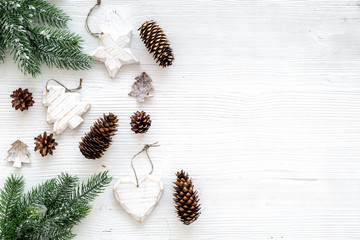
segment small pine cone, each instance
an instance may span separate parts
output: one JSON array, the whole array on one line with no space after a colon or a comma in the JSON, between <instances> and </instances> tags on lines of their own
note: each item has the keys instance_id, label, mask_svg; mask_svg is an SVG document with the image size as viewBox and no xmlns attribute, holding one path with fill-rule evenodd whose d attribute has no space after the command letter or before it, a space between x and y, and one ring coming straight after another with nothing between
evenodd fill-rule
<instances>
[{"instance_id":1,"label":"small pine cone","mask_svg":"<svg viewBox=\"0 0 360 240\"><path fill-rule=\"evenodd\" d=\"M108 116L104 114L103 118L98 119L91 128L90 132L85 135L82 140L79 144L79 148L81 152L86 158L91 159L97 159L101 158L104 152L110 147L111 143L111 139L117 130L118 122L117 116L110 112Z\"/></svg>"},{"instance_id":2,"label":"small pine cone","mask_svg":"<svg viewBox=\"0 0 360 240\"><path fill-rule=\"evenodd\" d=\"M156 61L160 66L165 67L170 66L174 60L173 51L171 47L170 48L170 43L163 31L155 20L151 20L143 23L142 26L138 29L140 32L140 36L145 45L148 50L153 56Z\"/></svg>"},{"instance_id":3,"label":"small pine cone","mask_svg":"<svg viewBox=\"0 0 360 240\"><path fill-rule=\"evenodd\" d=\"M28 110L29 107L34 106L32 105L36 102L33 101L32 93L29 92L28 89L22 90L22 88L18 88L20 89L14 90L12 95L9 96L13 98L12 103L12 108L13 106L16 110L20 109L21 111Z\"/></svg>"},{"instance_id":4,"label":"small pine cone","mask_svg":"<svg viewBox=\"0 0 360 240\"><path fill-rule=\"evenodd\" d=\"M181 170L181 172L177 172L176 177L177 175L177 181L173 183L175 184L174 189L175 190L174 195L175 208L176 208L178 216L182 222L186 225L190 224L197 220L201 213L199 201L198 196L198 192L194 190L194 186L191 179L190 179L188 174Z\"/></svg>"},{"instance_id":5,"label":"small pine cone","mask_svg":"<svg viewBox=\"0 0 360 240\"><path fill-rule=\"evenodd\" d=\"M146 133L150 127L151 125L150 115L147 115L146 112L142 111L141 112L137 111L138 112L135 112L133 116L130 117L131 121L130 124L132 128L130 129L136 133Z\"/></svg>"},{"instance_id":6,"label":"small pine cone","mask_svg":"<svg viewBox=\"0 0 360 240\"><path fill-rule=\"evenodd\" d=\"M55 148L58 144L53 137L53 134L47 135L47 132L44 132L43 136L40 134L39 136L34 138L35 142L34 141L35 145L34 151L37 152L35 151L39 150L42 157L46 156L48 154L52 155L53 154L53 150L57 149Z\"/></svg>"}]
</instances>

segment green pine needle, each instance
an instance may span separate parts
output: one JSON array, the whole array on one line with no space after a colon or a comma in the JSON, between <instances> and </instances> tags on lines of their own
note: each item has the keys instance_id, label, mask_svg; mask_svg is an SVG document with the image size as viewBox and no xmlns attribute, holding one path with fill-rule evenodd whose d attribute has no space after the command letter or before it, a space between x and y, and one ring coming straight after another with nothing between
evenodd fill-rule
<instances>
[{"instance_id":1,"label":"green pine needle","mask_svg":"<svg viewBox=\"0 0 360 240\"><path fill-rule=\"evenodd\" d=\"M26 0L24 5L23 6L23 7L28 8L31 13L32 15L33 13L34 20L40 23L59 28L65 28L67 25L68 20L70 20L70 19L63 10L56 8L56 6L55 5L42 0Z\"/></svg>"},{"instance_id":2,"label":"green pine needle","mask_svg":"<svg viewBox=\"0 0 360 240\"><path fill-rule=\"evenodd\" d=\"M11 240L22 239L36 240L49 239L71 239L75 236L72 232L72 228L88 215L91 209L89 203L97 197L110 183L112 179L107 171L94 175L86 182L80 183L78 177L64 173L55 178L46 181L33 188L25 194L23 193L24 189L24 178L11 175L5 183L4 187L0 192L0 239L7 239Z\"/></svg>"},{"instance_id":3,"label":"green pine needle","mask_svg":"<svg viewBox=\"0 0 360 240\"><path fill-rule=\"evenodd\" d=\"M56 6L43 0L13 0L11 1L0 1L0 62L4 62L6 50L12 55L14 61L25 75L29 74L34 77L41 73L41 64L45 64L49 67L56 67L62 69L85 70L91 68L91 58L82 52L82 42L81 37L68 31L66 27L69 18L64 11L55 7Z\"/></svg>"}]
</instances>

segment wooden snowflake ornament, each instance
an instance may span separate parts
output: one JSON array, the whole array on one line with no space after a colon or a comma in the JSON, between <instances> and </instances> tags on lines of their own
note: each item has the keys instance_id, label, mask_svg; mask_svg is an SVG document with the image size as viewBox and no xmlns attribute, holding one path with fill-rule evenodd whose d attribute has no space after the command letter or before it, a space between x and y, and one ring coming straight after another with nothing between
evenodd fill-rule
<instances>
[{"instance_id":1,"label":"wooden snowflake ornament","mask_svg":"<svg viewBox=\"0 0 360 240\"><path fill-rule=\"evenodd\" d=\"M68 127L73 130L77 127L84 121L81 116L89 110L92 105L88 102L83 102L80 100L81 96L79 93L67 92L65 87L61 86L50 86L45 92L43 98L43 105L48 107L47 112L47 123L54 123L53 130L54 134L60 134Z\"/></svg>"},{"instance_id":2,"label":"wooden snowflake ornament","mask_svg":"<svg viewBox=\"0 0 360 240\"><path fill-rule=\"evenodd\" d=\"M12 146L8 151L8 157L4 160L6 160L9 162L13 162L13 167L17 168L21 168L23 162L24 163L30 163L30 153L27 148L28 147L26 144L19 140L18 140L11 144Z\"/></svg>"},{"instance_id":3,"label":"wooden snowflake ornament","mask_svg":"<svg viewBox=\"0 0 360 240\"><path fill-rule=\"evenodd\" d=\"M139 181L139 187L136 186L137 182L129 177L120 178L117 182L114 187L114 194L116 199L123 208L134 218L141 223L149 216L152 211L158 203L161 197L164 188L161 179L156 176L152 175L146 175L143 179Z\"/></svg>"},{"instance_id":4,"label":"wooden snowflake ornament","mask_svg":"<svg viewBox=\"0 0 360 240\"><path fill-rule=\"evenodd\" d=\"M113 29L107 28L109 29L103 29L102 34L98 36L102 43L102 46L99 47L90 55L94 58L99 61L104 62L107 69L112 80L117 74L121 67L121 66L131 64L135 64L139 63L138 59L134 56L129 47L132 32L130 28L127 32L123 33L118 32Z\"/></svg>"}]
</instances>

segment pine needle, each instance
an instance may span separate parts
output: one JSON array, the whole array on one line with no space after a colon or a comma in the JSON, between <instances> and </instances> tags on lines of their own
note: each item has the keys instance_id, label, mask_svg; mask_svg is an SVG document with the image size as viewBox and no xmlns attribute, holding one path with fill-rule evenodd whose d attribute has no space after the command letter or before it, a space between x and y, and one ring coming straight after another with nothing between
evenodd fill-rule
<instances>
[{"instance_id":1,"label":"pine needle","mask_svg":"<svg viewBox=\"0 0 360 240\"><path fill-rule=\"evenodd\" d=\"M6 52L9 52L13 57L14 61L25 75L29 74L34 77L40 73L41 64L45 64L49 67L56 67L62 69L84 70L91 68L91 58L82 52L82 41L80 36L70 32L66 28L67 23L70 18L66 13L54 5L44 0L14 0L10 1L0 1L0 63L4 61Z\"/></svg>"},{"instance_id":2,"label":"pine needle","mask_svg":"<svg viewBox=\"0 0 360 240\"><path fill-rule=\"evenodd\" d=\"M9 239L13 240L20 239L39 240L44 239L71 239L76 235L72 233L73 226L79 223L91 210L89 203L97 197L110 183L112 179L107 171L94 175L86 182L80 183L78 177L63 173L56 178L51 179L34 187L24 195L24 178L11 175L5 183L4 187L0 192L0 239Z\"/></svg>"}]
</instances>

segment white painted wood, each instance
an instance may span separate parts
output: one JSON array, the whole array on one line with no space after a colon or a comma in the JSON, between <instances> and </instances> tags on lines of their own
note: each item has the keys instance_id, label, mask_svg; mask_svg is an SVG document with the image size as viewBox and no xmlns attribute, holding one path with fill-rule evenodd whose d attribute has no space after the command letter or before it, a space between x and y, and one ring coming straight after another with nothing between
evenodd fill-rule
<instances>
[{"instance_id":1,"label":"white painted wood","mask_svg":"<svg viewBox=\"0 0 360 240\"><path fill-rule=\"evenodd\" d=\"M46 124L46 110L41 103L44 86L49 77L58 79L68 86L76 86L80 77L84 78L84 86L81 92L82 100L92 102L92 109L84 116L85 122L73 131L68 129L55 138L59 144L53 156L42 157L38 154L32 154L32 164L23 166L19 171L6 163L0 168L1 184L10 173L22 173L27 181L27 188L63 171L78 175L83 179L100 170L108 169L115 178L132 174L130 159L144 144L160 141L161 147L150 153L155 165L155 173L164 180L164 191L161 201L144 223L139 224L120 208L112 193L115 182L93 204L92 213L74 230L77 234L76 240L163 239L322 240L352 240L360 238L360 16L359 1L351 0L181 0L166 1L156 0L102 0L105 5L122 5L134 29L130 48L142 64L123 66L115 79L110 80L103 63L95 63L92 70L79 72L43 68L43 74L35 79L23 76L10 57L0 67L0 158L5 159L10 144L19 138L33 148L33 138L45 130L50 132L53 126ZM78 143L97 118L110 111L120 116L119 129L112 145L100 161L85 160L78 149ZM172 183L175 179L175 172L182 169L189 171L199 192L202 205L202 215L193 225L185 226L178 221L172 205ZM163 70L156 64L141 41L136 30L145 20L156 19L171 40L175 56L174 65ZM83 36L85 49L89 54L99 45L99 40L87 34L83 24L88 10L97 1L73 0L54 0L55 4L62 7L72 18L69 27ZM144 71L153 79L154 97L139 105L129 94L135 77ZM12 109L9 95L19 87L28 88L33 92L36 104L27 111L21 112ZM145 135L135 135L130 129L129 118L135 110L143 110L151 115L152 126ZM140 179L148 173L148 161L135 162Z\"/></svg>"},{"instance_id":2,"label":"white painted wood","mask_svg":"<svg viewBox=\"0 0 360 240\"><path fill-rule=\"evenodd\" d=\"M137 186L136 179L128 177L122 177L118 179L114 186L114 195L119 204L124 208L127 213L128 213L139 222L142 223L148 217L159 202L162 195L163 189L164 191L163 183L159 177L152 175L148 175L139 181L139 186Z\"/></svg>"},{"instance_id":3,"label":"white painted wood","mask_svg":"<svg viewBox=\"0 0 360 240\"><path fill-rule=\"evenodd\" d=\"M64 87L60 86L49 86L43 95L43 104L47 109L47 123L54 123L53 130L54 134L59 134L63 132L68 127L73 130L79 126L84 120L81 116L89 110L91 106L91 102L82 102L80 93L66 92Z\"/></svg>"},{"instance_id":4,"label":"white painted wood","mask_svg":"<svg viewBox=\"0 0 360 240\"><path fill-rule=\"evenodd\" d=\"M28 146L19 140L17 140L11 144L11 148L8 151L8 156L5 160L9 162L13 162L13 167L17 168L21 168L22 167L22 163L30 163L30 153L28 149Z\"/></svg>"}]
</instances>

